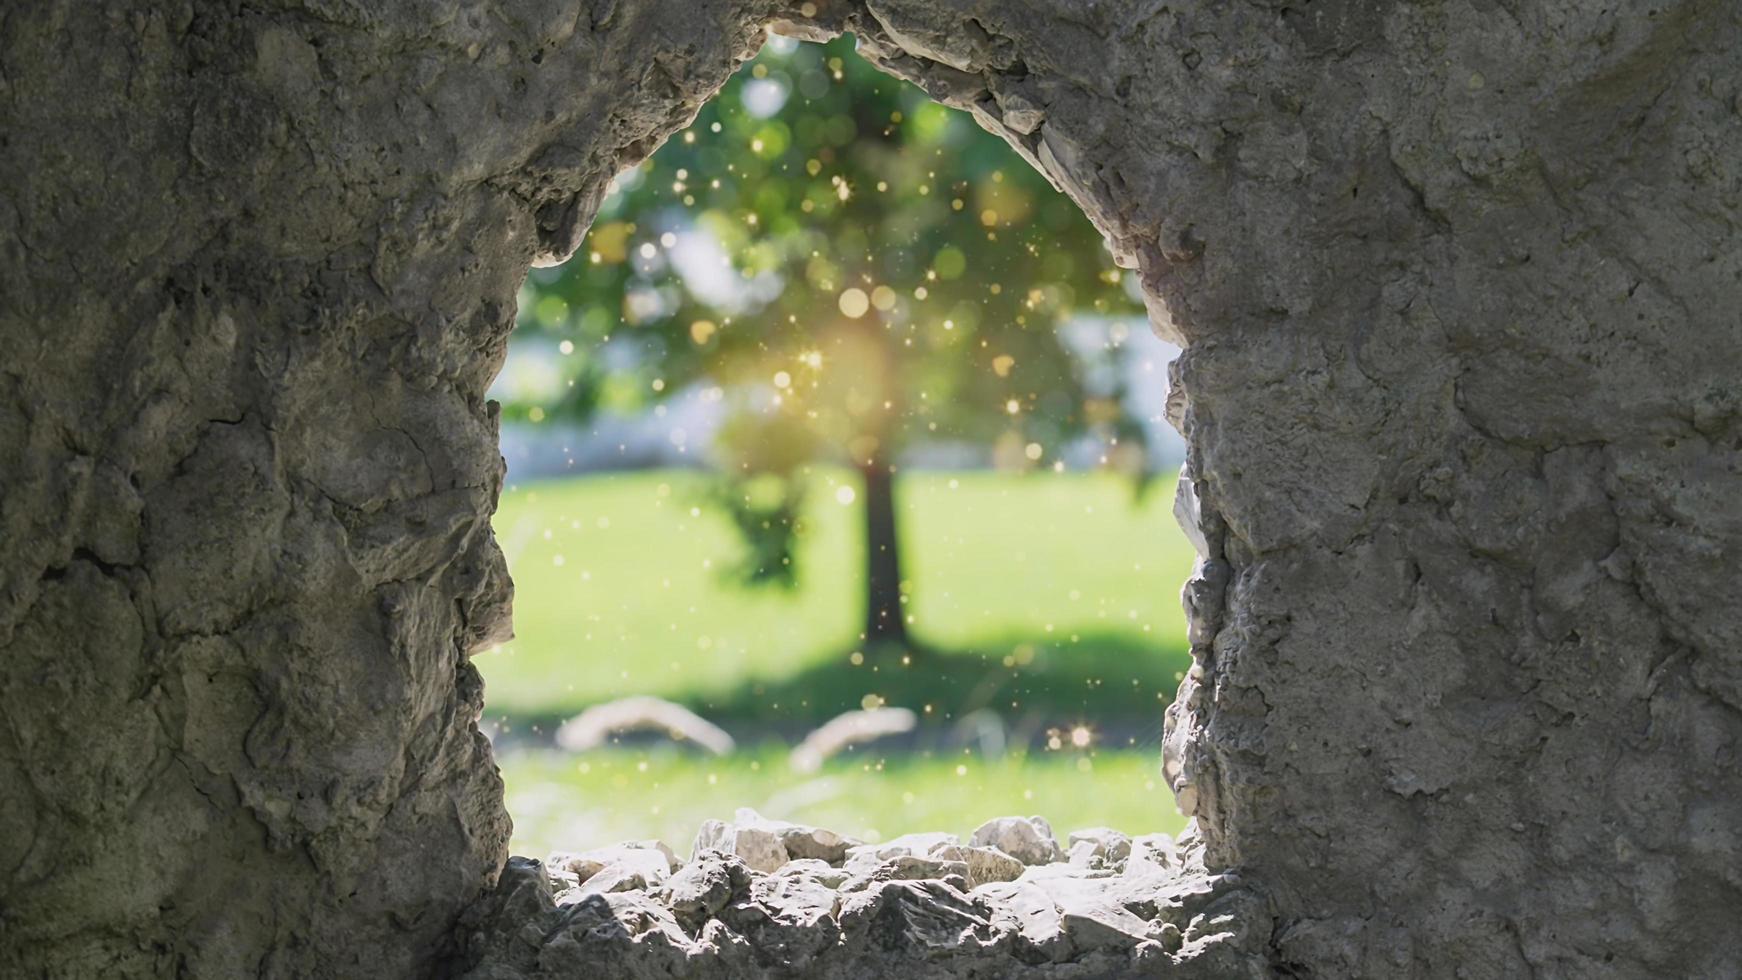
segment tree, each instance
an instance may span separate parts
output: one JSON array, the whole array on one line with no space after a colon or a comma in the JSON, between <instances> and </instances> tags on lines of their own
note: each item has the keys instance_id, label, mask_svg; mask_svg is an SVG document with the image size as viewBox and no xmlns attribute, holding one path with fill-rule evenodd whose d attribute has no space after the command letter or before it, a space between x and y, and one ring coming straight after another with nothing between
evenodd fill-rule
<instances>
[{"instance_id":1,"label":"tree","mask_svg":"<svg viewBox=\"0 0 1742 980\"><path fill-rule=\"evenodd\" d=\"M740 573L754 582L792 582L801 508L813 461L845 457L858 472L864 505L866 550L865 643L908 647L895 484L902 450L919 439L990 444L1005 466L1051 466L1066 440L1098 427L1111 442L1141 436L1116 397L1092 397L1083 381L1084 361L1065 347L1056 326L1077 311L1138 312L1087 219L1000 139L862 61L847 37L823 46L772 41L685 130L639 167L618 178L577 257L561 269L535 271L522 301L522 327L565 342L568 383L550 404L509 406L508 416L586 415L602 405L634 408L704 381L732 410L721 439L720 495L750 547Z\"/></svg>"}]
</instances>

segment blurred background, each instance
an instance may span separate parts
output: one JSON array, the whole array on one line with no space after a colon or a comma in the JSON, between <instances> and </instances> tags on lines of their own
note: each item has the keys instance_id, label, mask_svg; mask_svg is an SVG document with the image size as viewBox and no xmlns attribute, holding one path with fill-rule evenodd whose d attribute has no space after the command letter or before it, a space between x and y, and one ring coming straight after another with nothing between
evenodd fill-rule
<instances>
[{"instance_id":1,"label":"blurred background","mask_svg":"<svg viewBox=\"0 0 1742 980\"><path fill-rule=\"evenodd\" d=\"M1001 140L857 58L850 36L822 46L774 38L680 134L612 185L587 240L567 265L533 270L520 296L519 326L493 396L502 402L509 481L494 525L516 583L516 639L476 659L487 681L486 729L495 742L515 823L514 852L534 855L657 836L684 851L703 818L729 819L739 805L875 841L922 829L964 832L993 815L1042 814L1059 830L1105 824L1129 832L1176 831L1183 822L1158 771L1162 713L1190 662L1177 595L1193 557L1170 512L1181 445L1161 416L1170 348L1150 333L1138 295L1081 212Z\"/></svg>"}]
</instances>

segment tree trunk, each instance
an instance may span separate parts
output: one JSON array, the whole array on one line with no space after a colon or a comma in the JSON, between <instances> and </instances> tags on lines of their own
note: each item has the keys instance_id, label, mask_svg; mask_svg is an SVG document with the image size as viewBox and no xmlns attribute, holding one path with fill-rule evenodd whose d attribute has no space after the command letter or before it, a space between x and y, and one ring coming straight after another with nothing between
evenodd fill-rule
<instances>
[{"instance_id":1,"label":"tree trunk","mask_svg":"<svg viewBox=\"0 0 1742 980\"><path fill-rule=\"evenodd\" d=\"M854 461L861 475L865 499L865 618L862 633L866 648L910 648L902 599L902 577L894 492L894 461L905 397L901 385L900 352L889 329L879 313L873 310L852 324L863 339L865 360L859 381L869 384L872 408L861 421L866 435L872 439L869 449L853 451Z\"/></svg>"},{"instance_id":2,"label":"tree trunk","mask_svg":"<svg viewBox=\"0 0 1742 980\"><path fill-rule=\"evenodd\" d=\"M888 462L880 455L859 467L864 487L865 515L866 578L864 640L867 646L898 644L906 648L909 644L900 592L902 579L898 529L894 496L894 475Z\"/></svg>"}]
</instances>

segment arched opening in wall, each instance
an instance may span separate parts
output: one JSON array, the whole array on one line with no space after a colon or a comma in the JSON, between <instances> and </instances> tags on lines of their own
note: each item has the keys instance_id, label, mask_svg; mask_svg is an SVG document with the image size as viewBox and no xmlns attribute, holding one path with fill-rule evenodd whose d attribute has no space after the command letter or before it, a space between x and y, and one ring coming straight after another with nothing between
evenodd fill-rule
<instances>
[{"instance_id":1,"label":"arched opening in wall","mask_svg":"<svg viewBox=\"0 0 1742 980\"><path fill-rule=\"evenodd\" d=\"M857 57L850 36L822 46L776 38L650 160L617 178L574 259L528 277L510 359L497 384L509 478L495 526L516 581L516 639L476 660L487 681L486 720L504 773L517 853L540 854L657 836L685 853L704 819L732 820L738 807L873 842L916 831L967 833L992 816L1042 815L1058 830L1107 825L1133 834L1176 831L1182 822L1159 768L1162 714L1190 661L1176 595L1193 556L1169 513L1178 448L1162 417L1166 347L1149 332L1140 300L1082 213L998 138Z\"/></svg>"}]
</instances>

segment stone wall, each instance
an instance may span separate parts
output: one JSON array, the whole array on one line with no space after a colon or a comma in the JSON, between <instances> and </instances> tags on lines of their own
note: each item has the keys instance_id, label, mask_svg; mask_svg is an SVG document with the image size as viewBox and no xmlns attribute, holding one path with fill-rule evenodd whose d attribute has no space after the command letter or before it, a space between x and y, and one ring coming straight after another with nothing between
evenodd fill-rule
<instances>
[{"instance_id":1,"label":"stone wall","mask_svg":"<svg viewBox=\"0 0 1742 980\"><path fill-rule=\"evenodd\" d=\"M1205 557L1186 591L1198 664L1170 715L1168 771L1203 834L1203 865L1238 871L1273 973L1296 976L1730 976L1742 971L1732 929L1742 902L1742 268L1742 9L1721 0L1612 4L1586 0L1123 2L1067 0L589 0L76 4L61 0L0 15L0 763L0 974L57 976L413 976L434 968L463 910L497 882L509 832L498 779L474 722L483 695L467 655L506 633L510 586L487 524L502 478L486 387L500 365L525 267L572 250L610 177L685 123L775 21L798 35L854 30L868 56L1002 133L1076 199L1144 280L1159 330L1186 344L1171 400L1191 450L1179 511Z\"/></svg>"},{"instance_id":2,"label":"stone wall","mask_svg":"<svg viewBox=\"0 0 1742 980\"><path fill-rule=\"evenodd\" d=\"M824 829L769 820L742 808L731 823L705 822L686 862L657 840L551 856L547 864L514 857L490 897L469 909L457 931L456 952L445 965L463 980L556 980L597 974L619 980L844 980L891 976L912 980L1055 980L1145 976L1189 980L1262 980L1270 976L1269 915L1236 873L1207 872L1196 836L1143 835L1134 839L1105 827L1072 833L1067 855L1044 818L1005 817L987 821L965 842L950 833L911 833L877 844L861 844Z\"/></svg>"}]
</instances>

